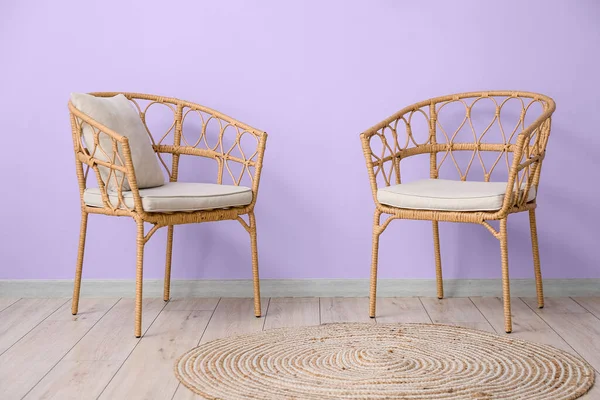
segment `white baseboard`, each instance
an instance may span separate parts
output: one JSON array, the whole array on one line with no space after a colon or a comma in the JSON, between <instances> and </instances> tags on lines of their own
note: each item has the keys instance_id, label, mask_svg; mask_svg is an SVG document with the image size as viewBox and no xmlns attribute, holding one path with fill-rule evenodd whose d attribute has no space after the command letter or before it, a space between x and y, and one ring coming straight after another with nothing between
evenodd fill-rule
<instances>
[{"instance_id":1,"label":"white baseboard","mask_svg":"<svg viewBox=\"0 0 600 400\"><path fill-rule=\"evenodd\" d=\"M261 296L266 297L367 297L369 293L369 281L365 279L263 279L261 283ZM252 297L252 282L248 280L172 280L171 297ZM72 296L73 280L0 280L0 297L68 297ZM410 297L417 296L434 297L436 293L435 279L380 279L378 286L378 297ZM580 296L600 296L600 279L545 279L544 284L544 292L546 297ZM450 297L485 296L501 296L501 281L497 279L479 279L475 280L461 279L453 280L449 279L444 281L445 296ZM133 280L84 280L82 284L81 295L87 297L135 297L135 284ZM530 297L536 296L534 279L511 279L511 296ZM145 280L143 289L144 297L162 297L163 280Z\"/></svg>"}]
</instances>

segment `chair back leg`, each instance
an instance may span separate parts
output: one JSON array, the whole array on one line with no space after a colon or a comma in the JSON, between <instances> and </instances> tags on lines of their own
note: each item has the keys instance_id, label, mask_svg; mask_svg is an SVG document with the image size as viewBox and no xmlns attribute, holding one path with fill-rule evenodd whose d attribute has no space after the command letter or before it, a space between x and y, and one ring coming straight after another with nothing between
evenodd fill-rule
<instances>
[{"instance_id":1,"label":"chair back leg","mask_svg":"<svg viewBox=\"0 0 600 400\"><path fill-rule=\"evenodd\" d=\"M538 308L544 308L544 303L543 286L542 279L538 243L536 222L535 209L531 209L529 212L530 227L531 233L532 249L534 266L534 270L536 285L537 298Z\"/></svg>"},{"instance_id":2,"label":"chair back leg","mask_svg":"<svg viewBox=\"0 0 600 400\"><path fill-rule=\"evenodd\" d=\"M370 279L370 293L369 297L370 301L369 308L369 314L370 318L375 318L376 314L376 303L377 281L378 258L379 238L382 232L381 230L380 223L381 212L379 210L375 210L373 225L372 250L371 270Z\"/></svg>"},{"instance_id":3,"label":"chair back leg","mask_svg":"<svg viewBox=\"0 0 600 400\"><path fill-rule=\"evenodd\" d=\"M249 231L251 242L252 271L253 277L254 306L254 311L257 318L261 317L261 302L260 285L259 274L258 261L257 240L256 221L255 216L253 211L249 213Z\"/></svg>"},{"instance_id":4,"label":"chair back leg","mask_svg":"<svg viewBox=\"0 0 600 400\"><path fill-rule=\"evenodd\" d=\"M439 236L439 228L438 221L432 221L433 232L434 248L435 261L436 269L436 273L437 295L438 299L443 299L444 295L443 286L442 270L441 261L441 256Z\"/></svg>"},{"instance_id":5,"label":"chair back leg","mask_svg":"<svg viewBox=\"0 0 600 400\"><path fill-rule=\"evenodd\" d=\"M508 262L507 232L507 218L500 220L500 231L499 236L501 253L502 269L503 302L504 306L505 332L510 334L512 331L512 320L511 313L510 288Z\"/></svg>"},{"instance_id":6,"label":"chair back leg","mask_svg":"<svg viewBox=\"0 0 600 400\"><path fill-rule=\"evenodd\" d=\"M80 232L77 258L76 271L74 281L74 286L72 302L72 314L76 315L78 311L82 273L85 246L86 236L88 217L88 213L82 212L80 228Z\"/></svg>"},{"instance_id":7,"label":"chair back leg","mask_svg":"<svg viewBox=\"0 0 600 400\"><path fill-rule=\"evenodd\" d=\"M166 258L165 267L164 286L163 299L165 302L170 300L170 290L171 272L172 252L172 248L174 229L174 225L169 225L168 228L167 237Z\"/></svg>"}]
</instances>

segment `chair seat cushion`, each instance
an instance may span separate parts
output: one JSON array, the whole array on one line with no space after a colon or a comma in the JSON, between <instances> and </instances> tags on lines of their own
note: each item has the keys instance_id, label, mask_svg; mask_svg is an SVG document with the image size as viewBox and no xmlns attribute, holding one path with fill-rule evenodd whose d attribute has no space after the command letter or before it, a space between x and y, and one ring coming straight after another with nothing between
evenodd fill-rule
<instances>
[{"instance_id":1,"label":"chair seat cushion","mask_svg":"<svg viewBox=\"0 0 600 400\"><path fill-rule=\"evenodd\" d=\"M203 210L225 208L248 205L252 202L253 196L252 191L249 187L204 183L170 182L158 187L139 190L143 208L147 212L170 212ZM84 191L84 201L86 205L94 207L104 207L99 188L89 188ZM133 210L134 204L132 192L124 190L123 195L125 205ZM114 207L118 204L118 197L117 192L109 191L109 198Z\"/></svg>"},{"instance_id":2,"label":"chair seat cushion","mask_svg":"<svg viewBox=\"0 0 600 400\"><path fill-rule=\"evenodd\" d=\"M508 182L482 182L435 179L425 179L412 182L381 188L376 192L379 203L399 208L444 211L490 211L499 210L502 206ZM527 201L535 200L536 192L535 187L530 187Z\"/></svg>"}]
</instances>

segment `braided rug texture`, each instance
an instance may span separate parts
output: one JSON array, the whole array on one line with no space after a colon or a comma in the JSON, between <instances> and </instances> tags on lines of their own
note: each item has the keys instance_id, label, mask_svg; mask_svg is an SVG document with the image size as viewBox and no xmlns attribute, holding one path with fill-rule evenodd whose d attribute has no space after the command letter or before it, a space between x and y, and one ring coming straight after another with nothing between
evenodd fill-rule
<instances>
[{"instance_id":1,"label":"braided rug texture","mask_svg":"<svg viewBox=\"0 0 600 400\"><path fill-rule=\"evenodd\" d=\"M175 374L184 385L205 399L215 400L282 399L312 400L343 399L501 399L554 400L576 399L586 393L594 383L594 369L580 358L552 347L456 326L425 324L360 324L348 323L296 328L286 328L216 340L197 347L184 354L175 364Z\"/></svg>"}]
</instances>

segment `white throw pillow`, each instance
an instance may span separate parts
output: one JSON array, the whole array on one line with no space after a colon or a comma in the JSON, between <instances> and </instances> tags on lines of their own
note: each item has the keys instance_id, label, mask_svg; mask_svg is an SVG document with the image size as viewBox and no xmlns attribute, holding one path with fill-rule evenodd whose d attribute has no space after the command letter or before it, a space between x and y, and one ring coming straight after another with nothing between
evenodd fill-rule
<instances>
[{"instance_id":1,"label":"white throw pillow","mask_svg":"<svg viewBox=\"0 0 600 400\"><path fill-rule=\"evenodd\" d=\"M87 94L77 93L71 93L71 102L76 108L91 118L119 134L128 138L138 189L161 186L165 184L164 176L158 159L153 149L146 129L142 122L138 112L123 94L112 97L98 97ZM99 145L105 153L98 149L94 150L94 134L92 128L85 122L83 128L83 138L88 151L96 158L103 161L110 161L114 155L111 138L102 132L99 136ZM109 176L109 168L99 166L101 177L110 190L117 190L123 176L121 172L113 170L110 181L106 182ZM123 183L123 190L130 190L130 186L126 177ZM119 143L118 152L123 162L125 162L121 145Z\"/></svg>"}]
</instances>

